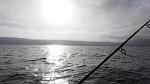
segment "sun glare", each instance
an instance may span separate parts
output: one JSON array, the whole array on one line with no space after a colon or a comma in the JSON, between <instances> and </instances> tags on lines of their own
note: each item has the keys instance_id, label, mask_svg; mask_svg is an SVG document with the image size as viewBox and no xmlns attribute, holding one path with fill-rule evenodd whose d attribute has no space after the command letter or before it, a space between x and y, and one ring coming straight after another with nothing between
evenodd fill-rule
<instances>
[{"instance_id":1,"label":"sun glare","mask_svg":"<svg viewBox=\"0 0 150 84\"><path fill-rule=\"evenodd\" d=\"M47 57L47 61L50 63L54 63L58 65L59 67L61 64L60 58L61 60L61 57L62 59L61 54L63 54L63 50L65 47L66 46L58 45L50 45L49 47L48 45L49 52L49 56Z\"/></svg>"},{"instance_id":2,"label":"sun glare","mask_svg":"<svg viewBox=\"0 0 150 84\"><path fill-rule=\"evenodd\" d=\"M73 5L71 2L71 0L43 0L42 4L41 11L43 18L47 24L48 23L54 25L60 25L69 24L73 19L74 10Z\"/></svg>"},{"instance_id":3,"label":"sun glare","mask_svg":"<svg viewBox=\"0 0 150 84\"><path fill-rule=\"evenodd\" d=\"M45 58L47 58L47 62L48 62L53 65L48 65L50 66L50 70L48 71L51 73L45 74L43 76L43 80L49 80L51 80L47 83L44 83L44 81L43 82L43 84L68 84L68 83L67 79L63 78L65 79L56 79L62 76L60 75L62 74L57 73L55 70L62 67L63 66L62 62L64 62L60 59L62 59L63 51L66 47L67 46L57 45L51 45L47 46L47 49L49 53L47 57Z\"/></svg>"}]
</instances>

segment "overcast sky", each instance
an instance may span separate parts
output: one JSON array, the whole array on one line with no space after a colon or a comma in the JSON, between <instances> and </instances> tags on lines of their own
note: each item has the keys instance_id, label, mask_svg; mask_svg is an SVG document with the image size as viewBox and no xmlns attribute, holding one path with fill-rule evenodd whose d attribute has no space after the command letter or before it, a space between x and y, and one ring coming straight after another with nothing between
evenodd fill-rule
<instances>
[{"instance_id":1,"label":"overcast sky","mask_svg":"<svg viewBox=\"0 0 150 84\"><path fill-rule=\"evenodd\" d=\"M17 37L22 38L39 39L62 40L71 40L92 41L120 41L124 40L135 31L150 18L150 0L0 0L0 37ZM146 28L138 34L135 38L142 38L146 39L150 38L150 30Z\"/></svg>"}]
</instances>

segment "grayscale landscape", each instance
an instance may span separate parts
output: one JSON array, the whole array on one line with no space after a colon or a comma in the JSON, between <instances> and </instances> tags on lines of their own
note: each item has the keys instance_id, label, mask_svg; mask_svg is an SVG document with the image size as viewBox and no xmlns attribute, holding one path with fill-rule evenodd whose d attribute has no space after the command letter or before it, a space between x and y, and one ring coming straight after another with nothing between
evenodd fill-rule
<instances>
[{"instance_id":1,"label":"grayscale landscape","mask_svg":"<svg viewBox=\"0 0 150 84\"><path fill-rule=\"evenodd\" d=\"M150 0L0 0L0 84L150 84Z\"/></svg>"}]
</instances>

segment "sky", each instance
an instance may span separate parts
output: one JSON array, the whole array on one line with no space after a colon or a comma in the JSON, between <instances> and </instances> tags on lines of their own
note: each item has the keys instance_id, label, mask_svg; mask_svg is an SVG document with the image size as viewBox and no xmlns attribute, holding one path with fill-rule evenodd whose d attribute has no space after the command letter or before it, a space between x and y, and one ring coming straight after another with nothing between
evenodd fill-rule
<instances>
[{"instance_id":1,"label":"sky","mask_svg":"<svg viewBox=\"0 0 150 84\"><path fill-rule=\"evenodd\" d=\"M13 37L22 38L37 39L60 40L67 40L90 41L110 41L112 42L123 41L140 27L147 21L149 20L150 16L150 4L149 6L150 0L0 0L0 37ZM141 31L141 32L137 34L135 38L150 39L150 31L147 27Z\"/></svg>"}]
</instances>

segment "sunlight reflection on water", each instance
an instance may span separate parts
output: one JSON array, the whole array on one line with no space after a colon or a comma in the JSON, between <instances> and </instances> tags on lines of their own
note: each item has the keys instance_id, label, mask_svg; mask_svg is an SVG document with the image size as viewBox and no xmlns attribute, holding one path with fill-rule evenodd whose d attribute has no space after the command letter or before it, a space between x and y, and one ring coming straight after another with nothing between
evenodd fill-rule
<instances>
[{"instance_id":1,"label":"sunlight reflection on water","mask_svg":"<svg viewBox=\"0 0 150 84\"><path fill-rule=\"evenodd\" d=\"M48 54L46 58L48 63L53 64L55 65L50 65L49 72L51 73L43 75L43 77L44 79L42 80L51 80L47 83L50 84L63 84L61 83L65 84L68 84L67 80L63 79L55 79L62 76L58 73L54 71L57 70L55 69L62 67L63 66L62 62L64 62L60 59L62 59L62 55L64 50L66 47L67 46L57 45L49 45L48 47L47 45ZM44 82L43 84L45 84Z\"/></svg>"},{"instance_id":2,"label":"sunlight reflection on water","mask_svg":"<svg viewBox=\"0 0 150 84\"><path fill-rule=\"evenodd\" d=\"M47 58L47 62L51 63L55 63L56 65L61 66L62 65L62 61L59 60L63 57L60 56L63 54L63 50L64 50L66 46L58 45L49 45L51 46L47 46L48 50L48 56L45 58Z\"/></svg>"},{"instance_id":3,"label":"sunlight reflection on water","mask_svg":"<svg viewBox=\"0 0 150 84\"><path fill-rule=\"evenodd\" d=\"M112 46L71 46L51 45L1 45L0 48L0 84L77 84L79 80L80 80L90 71L102 61L105 57L109 55L109 54L113 48ZM95 84L93 83L102 84L106 84L107 81L111 84L144 84L149 84L150 82L150 51L149 53L150 47L126 47L124 48L128 51L128 55L125 56L120 53L116 53L116 55L109 60L103 67L93 74L90 78L85 81L85 84Z\"/></svg>"}]
</instances>

